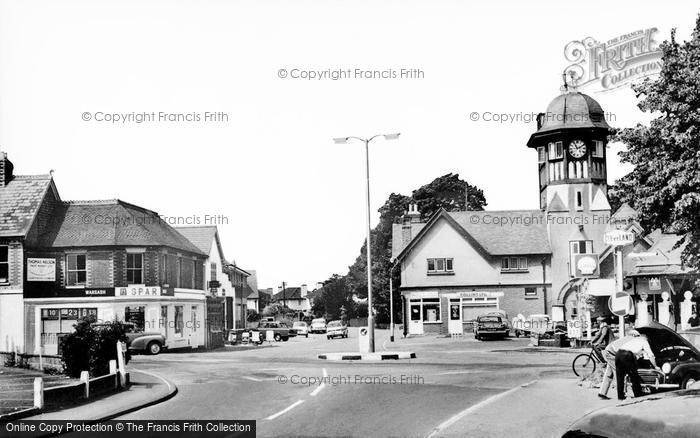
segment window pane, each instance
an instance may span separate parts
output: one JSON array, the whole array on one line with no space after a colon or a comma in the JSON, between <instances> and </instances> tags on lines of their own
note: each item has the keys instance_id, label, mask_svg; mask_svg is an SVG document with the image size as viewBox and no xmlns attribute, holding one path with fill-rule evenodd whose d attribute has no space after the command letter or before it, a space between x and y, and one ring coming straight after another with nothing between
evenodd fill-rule
<instances>
[{"instance_id":1,"label":"window pane","mask_svg":"<svg viewBox=\"0 0 700 438\"><path fill-rule=\"evenodd\" d=\"M510 260L510 269L518 269L518 261L517 257L511 257Z\"/></svg>"},{"instance_id":2,"label":"window pane","mask_svg":"<svg viewBox=\"0 0 700 438\"><path fill-rule=\"evenodd\" d=\"M509 267L509 262L508 264L509 259L507 257L503 257L505 258L502 258L502 269L507 270Z\"/></svg>"},{"instance_id":3,"label":"window pane","mask_svg":"<svg viewBox=\"0 0 700 438\"><path fill-rule=\"evenodd\" d=\"M428 270L430 271L434 271L435 269L435 264L434 259L428 259Z\"/></svg>"},{"instance_id":4,"label":"window pane","mask_svg":"<svg viewBox=\"0 0 700 438\"><path fill-rule=\"evenodd\" d=\"M9 247L7 246L0 246L0 262L8 262L9 254Z\"/></svg>"},{"instance_id":5,"label":"window pane","mask_svg":"<svg viewBox=\"0 0 700 438\"><path fill-rule=\"evenodd\" d=\"M453 260L451 259L447 259L446 262L446 270L448 271L452 271L453 269Z\"/></svg>"},{"instance_id":6,"label":"window pane","mask_svg":"<svg viewBox=\"0 0 700 438\"><path fill-rule=\"evenodd\" d=\"M559 158L563 157L563 143L561 142L556 142L556 150L557 158Z\"/></svg>"},{"instance_id":7,"label":"window pane","mask_svg":"<svg viewBox=\"0 0 700 438\"><path fill-rule=\"evenodd\" d=\"M85 270L86 268L86 255L82 254L84 255L77 255L76 258L77 269L81 270Z\"/></svg>"},{"instance_id":8,"label":"window pane","mask_svg":"<svg viewBox=\"0 0 700 438\"><path fill-rule=\"evenodd\" d=\"M135 262L135 267L140 269L143 265L143 254L135 254L134 260Z\"/></svg>"},{"instance_id":9,"label":"window pane","mask_svg":"<svg viewBox=\"0 0 700 438\"><path fill-rule=\"evenodd\" d=\"M8 263L0 263L0 283L7 283L9 280L9 267Z\"/></svg>"},{"instance_id":10,"label":"window pane","mask_svg":"<svg viewBox=\"0 0 700 438\"><path fill-rule=\"evenodd\" d=\"M86 282L86 271L82 270L84 271L77 271L77 280L79 284L85 284Z\"/></svg>"},{"instance_id":11,"label":"window pane","mask_svg":"<svg viewBox=\"0 0 700 438\"><path fill-rule=\"evenodd\" d=\"M439 320L439 304L428 304L424 302L423 307L423 322L434 322Z\"/></svg>"},{"instance_id":12,"label":"window pane","mask_svg":"<svg viewBox=\"0 0 700 438\"><path fill-rule=\"evenodd\" d=\"M76 255L67 255L67 269L70 270L75 270L77 267Z\"/></svg>"},{"instance_id":13,"label":"window pane","mask_svg":"<svg viewBox=\"0 0 700 438\"><path fill-rule=\"evenodd\" d=\"M444 259L437 259L436 262L436 270L439 271L444 271Z\"/></svg>"},{"instance_id":14,"label":"window pane","mask_svg":"<svg viewBox=\"0 0 700 438\"><path fill-rule=\"evenodd\" d=\"M523 269L524 270L528 268L527 262L527 258L523 257L522 256L519 260L519 269Z\"/></svg>"}]
</instances>

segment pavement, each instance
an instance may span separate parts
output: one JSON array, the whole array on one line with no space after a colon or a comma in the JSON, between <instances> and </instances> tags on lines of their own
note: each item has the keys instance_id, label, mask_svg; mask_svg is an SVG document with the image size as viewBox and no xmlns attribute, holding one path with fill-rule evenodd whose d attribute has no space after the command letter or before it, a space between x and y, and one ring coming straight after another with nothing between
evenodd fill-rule
<instances>
[{"instance_id":1,"label":"pavement","mask_svg":"<svg viewBox=\"0 0 700 438\"><path fill-rule=\"evenodd\" d=\"M129 367L131 385L127 390L94 399L88 403L78 405L58 411L43 413L26 419L31 420L81 420L87 422L96 422L105 421L172 398L177 392L177 387L170 381L154 373L142 371Z\"/></svg>"}]
</instances>

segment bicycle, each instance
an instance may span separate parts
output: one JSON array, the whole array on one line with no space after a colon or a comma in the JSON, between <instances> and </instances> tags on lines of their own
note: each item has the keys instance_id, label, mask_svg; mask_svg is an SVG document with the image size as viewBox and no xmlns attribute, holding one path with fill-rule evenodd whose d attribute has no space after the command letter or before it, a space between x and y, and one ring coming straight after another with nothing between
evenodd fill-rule
<instances>
[{"instance_id":1,"label":"bicycle","mask_svg":"<svg viewBox=\"0 0 700 438\"><path fill-rule=\"evenodd\" d=\"M604 364L605 361L600 352L591 346L591 352L587 353L581 353L575 357L572 363L572 370L577 377L589 376L595 372L598 364Z\"/></svg>"}]
</instances>

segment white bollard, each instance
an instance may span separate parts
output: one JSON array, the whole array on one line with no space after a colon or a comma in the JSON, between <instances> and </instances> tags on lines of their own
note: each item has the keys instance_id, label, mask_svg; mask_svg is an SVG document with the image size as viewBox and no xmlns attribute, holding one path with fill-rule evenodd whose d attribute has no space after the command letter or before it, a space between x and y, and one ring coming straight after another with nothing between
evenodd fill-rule
<instances>
[{"instance_id":1,"label":"white bollard","mask_svg":"<svg viewBox=\"0 0 700 438\"><path fill-rule=\"evenodd\" d=\"M41 409L45 408L44 407L44 385L42 377L36 377L34 380L34 407Z\"/></svg>"},{"instance_id":2,"label":"white bollard","mask_svg":"<svg viewBox=\"0 0 700 438\"><path fill-rule=\"evenodd\" d=\"M123 343L119 341L116 342L117 354L117 363L119 378L118 377L119 386L122 386L126 384L126 376L125 363L124 350Z\"/></svg>"},{"instance_id":3,"label":"white bollard","mask_svg":"<svg viewBox=\"0 0 700 438\"><path fill-rule=\"evenodd\" d=\"M681 325L681 330L686 330L690 328L688 321L692 314L692 304L693 304L691 300L693 296L692 292L686 291L684 294L684 301L682 301L680 305L681 309L680 311Z\"/></svg>"},{"instance_id":4,"label":"white bollard","mask_svg":"<svg viewBox=\"0 0 700 438\"><path fill-rule=\"evenodd\" d=\"M84 389L84 395L85 399L89 399L89 387L90 379L89 372L87 371L82 371L80 375L80 381L85 384Z\"/></svg>"}]
</instances>

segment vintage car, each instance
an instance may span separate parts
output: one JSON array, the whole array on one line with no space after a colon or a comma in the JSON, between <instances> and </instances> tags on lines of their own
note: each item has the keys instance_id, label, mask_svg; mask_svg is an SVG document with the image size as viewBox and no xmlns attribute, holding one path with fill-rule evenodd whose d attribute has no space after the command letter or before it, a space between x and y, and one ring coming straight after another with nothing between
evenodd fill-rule
<instances>
[{"instance_id":1,"label":"vintage car","mask_svg":"<svg viewBox=\"0 0 700 438\"><path fill-rule=\"evenodd\" d=\"M667 390L696 388L700 387L700 350L680 334L665 326L655 322L636 328L640 333L646 336L661 371L654 369L648 361L640 360L639 374L642 379L645 392L650 393Z\"/></svg>"},{"instance_id":2,"label":"vintage car","mask_svg":"<svg viewBox=\"0 0 700 438\"><path fill-rule=\"evenodd\" d=\"M327 324L327 339L334 339L335 337L346 338L348 337L348 329L346 325L341 321L332 321Z\"/></svg>"},{"instance_id":3,"label":"vintage car","mask_svg":"<svg viewBox=\"0 0 700 438\"><path fill-rule=\"evenodd\" d=\"M126 335L128 339L127 342L127 347L130 352L140 352L155 355L159 354L163 350L167 348L166 339L160 332L144 332L131 323L125 323L127 331ZM93 324L94 328L98 329L108 326L105 324Z\"/></svg>"},{"instance_id":4,"label":"vintage car","mask_svg":"<svg viewBox=\"0 0 700 438\"><path fill-rule=\"evenodd\" d=\"M312 320L310 327L310 332L313 333L326 333L327 329L326 324L326 320L323 318L317 318Z\"/></svg>"},{"instance_id":5,"label":"vintage car","mask_svg":"<svg viewBox=\"0 0 700 438\"><path fill-rule=\"evenodd\" d=\"M297 321L293 323L293 328L297 331L297 335L300 336L304 336L308 339L309 332L309 328L308 324L304 321Z\"/></svg>"},{"instance_id":6,"label":"vintage car","mask_svg":"<svg viewBox=\"0 0 700 438\"><path fill-rule=\"evenodd\" d=\"M264 341L269 331L275 341L288 341L290 337L293 337L297 335L297 330L293 328L290 329L286 324L276 321L261 321L257 328L252 329L252 331L256 331L260 333L260 338Z\"/></svg>"},{"instance_id":7,"label":"vintage car","mask_svg":"<svg viewBox=\"0 0 700 438\"><path fill-rule=\"evenodd\" d=\"M500 313L493 312L477 317L473 327L474 335L475 338L481 340L487 338L506 338L509 333L509 327L507 317L505 317Z\"/></svg>"},{"instance_id":8,"label":"vintage car","mask_svg":"<svg viewBox=\"0 0 700 438\"><path fill-rule=\"evenodd\" d=\"M700 437L700 421L695 413L700 412L700 390L694 389L652 395L595 410L585 415L573 423L561 438L622 438L655 437Z\"/></svg>"}]
</instances>

